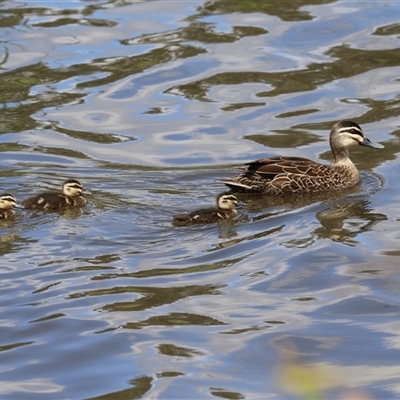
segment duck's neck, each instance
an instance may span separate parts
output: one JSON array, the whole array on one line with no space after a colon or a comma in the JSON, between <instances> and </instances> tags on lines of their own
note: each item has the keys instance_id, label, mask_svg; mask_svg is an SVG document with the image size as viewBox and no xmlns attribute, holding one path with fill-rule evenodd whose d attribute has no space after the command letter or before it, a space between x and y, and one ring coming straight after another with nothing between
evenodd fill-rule
<instances>
[{"instance_id":1,"label":"duck's neck","mask_svg":"<svg viewBox=\"0 0 400 400\"><path fill-rule=\"evenodd\" d=\"M352 161L351 161L349 157L349 153L347 148L332 148L333 158L333 164L336 165L354 165Z\"/></svg>"}]
</instances>

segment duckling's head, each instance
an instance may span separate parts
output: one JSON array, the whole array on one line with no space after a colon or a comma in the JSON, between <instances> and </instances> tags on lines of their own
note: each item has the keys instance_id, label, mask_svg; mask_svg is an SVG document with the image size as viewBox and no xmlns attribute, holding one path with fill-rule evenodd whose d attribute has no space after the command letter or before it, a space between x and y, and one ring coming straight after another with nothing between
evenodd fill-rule
<instances>
[{"instance_id":1,"label":"duckling's head","mask_svg":"<svg viewBox=\"0 0 400 400\"><path fill-rule=\"evenodd\" d=\"M5 194L0 195L0 209L5 210L10 209L16 206L17 204L16 198L12 195L7 193Z\"/></svg>"},{"instance_id":2,"label":"duckling's head","mask_svg":"<svg viewBox=\"0 0 400 400\"><path fill-rule=\"evenodd\" d=\"M330 139L331 147L334 149L338 149L342 148L346 149L354 145L361 145L373 148L381 149L385 147L378 143L374 143L367 138L361 128L358 124L352 121L347 120L343 120L336 123L333 127L331 133Z\"/></svg>"},{"instance_id":3,"label":"duckling's head","mask_svg":"<svg viewBox=\"0 0 400 400\"><path fill-rule=\"evenodd\" d=\"M72 197L79 196L83 194L83 185L78 181L74 179L67 179L63 184L62 189L62 193L67 196Z\"/></svg>"},{"instance_id":4,"label":"duckling's head","mask_svg":"<svg viewBox=\"0 0 400 400\"><path fill-rule=\"evenodd\" d=\"M238 200L234 195L227 193L223 193L217 196L217 205L219 209L228 210L233 210L237 204Z\"/></svg>"}]
</instances>

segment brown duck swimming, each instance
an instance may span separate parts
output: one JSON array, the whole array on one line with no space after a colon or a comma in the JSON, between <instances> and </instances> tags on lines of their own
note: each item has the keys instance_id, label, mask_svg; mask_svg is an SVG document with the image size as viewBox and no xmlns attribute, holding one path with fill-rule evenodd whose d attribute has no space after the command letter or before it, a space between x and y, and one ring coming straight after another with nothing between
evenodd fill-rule
<instances>
[{"instance_id":1,"label":"brown duck swimming","mask_svg":"<svg viewBox=\"0 0 400 400\"><path fill-rule=\"evenodd\" d=\"M52 210L56 210L69 206L86 206L87 201L83 194L83 185L78 181L74 179L68 179L63 183L61 192L43 192L37 195L24 200L20 203L27 209Z\"/></svg>"},{"instance_id":2,"label":"brown duck swimming","mask_svg":"<svg viewBox=\"0 0 400 400\"><path fill-rule=\"evenodd\" d=\"M192 212L188 214L181 214L174 216L173 223L177 225L187 225L205 223L212 223L217 222L224 219L228 219L236 217L238 211L233 208L237 205L237 198L231 194L223 193L217 196L217 208L210 208L197 210Z\"/></svg>"},{"instance_id":3,"label":"brown duck swimming","mask_svg":"<svg viewBox=\"0 0 400 400\"><path fill-rule=\"evenodd\" d=\"M360 179L359 172L349 157L349 148L354 145L360 145L380 149L385 147L380 144L371 142L364 134L360 126L352 121L344 120L336 123L333 127L330 134L330 145L333 156L333 165L324 165L308 159L299 157L276 157L260 159L246 164L245 171L229 179L222 180L232 191L260 194L304 193L321 192L331 190L337 190L349 188L357 184Z\"/></svg>"},{"instance_id":4,"label":"brown duck swimming","mask_svg":"<svg viewBox=\"0 0 400 400\"><path fill-rule=\"evenodd\" d=\"M9 219L15 217L16 213L12 208L18 205L15 197L10 194L6 193L1 195L0 196L0 219Z\"/></svg>"}]
</instances>

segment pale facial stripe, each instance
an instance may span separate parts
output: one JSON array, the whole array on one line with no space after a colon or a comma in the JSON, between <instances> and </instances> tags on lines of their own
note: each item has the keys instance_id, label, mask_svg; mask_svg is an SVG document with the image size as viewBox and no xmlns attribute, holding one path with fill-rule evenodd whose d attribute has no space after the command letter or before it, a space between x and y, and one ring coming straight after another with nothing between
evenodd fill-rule
<instances>
[{"instance_id":1,"label":"pale facial stripe","mask_svg":"<svg viewBox=\"0 0 400 400\"><path fill-rule=\"evenodd\" d=\"M344 127L339 129L339 133L346 132L351 134L352 132L351 131L355 130L359 132L362 137L363 135L363 131L360 129L354 126L352 127Z\"/></svg>"},{"instance_id":2,"label":"pale facial stripe","mask_svg":"<svg viewBox=\"0 0 400 400\"><path fill-rule=\"evenodd\" d=\"M15 203L16 201L17 200L13 197L9 196L5 197L4 196L0 198L2 202L3 201L9 201L7 202Z\"/></svg>"}]
</instances>

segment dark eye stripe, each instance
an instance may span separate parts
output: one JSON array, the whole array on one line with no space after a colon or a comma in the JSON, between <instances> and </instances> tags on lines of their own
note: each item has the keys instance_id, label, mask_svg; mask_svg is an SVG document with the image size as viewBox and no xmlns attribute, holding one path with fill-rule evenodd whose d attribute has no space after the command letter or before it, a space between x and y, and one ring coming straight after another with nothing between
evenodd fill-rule
<instances>
[{"instance_id":1,"label":"dark eye stripe","mask_svg":"<svg viewBox=\"0 0 400 400\"><path fill-rule=\"evenodd\" d=\"M358 135L363 136L363 135L362 131L359 130L355 128L353 128L349 130L350 133Z\"/></svg>"},{"instance_id":2,"label":"dark eye stripe","mask_svg":"<svg viewBox=\"0 0 400 400\"><path fill-rule=\"evenodd\" d=\"M237 200L236 197L232 196L227 196L223 197L225 200Z\"/></svg>"},{"instance_id":3,"label":"dark eye stripe","mask_svg":"<svg viewBox=\"0 0 400 400\"><path fill-rule=\"evenodd\" d=\"M1 200L5 201L14 202L15 204L16 200L17 199L10 197L2 197Z\"/></svg>"},{"instance_id":4,"label":"dark eye stripe","mask_svg":"<svg viewBox=\"0 0 400 400\"><path fill-rule=\"evenodd\" d=\"M347 132L351 134L360 135L362 137L364 137L362 130L359 129L355 127L347 127L339 130L339 132Z\"/></svg>"}]
</instances>

